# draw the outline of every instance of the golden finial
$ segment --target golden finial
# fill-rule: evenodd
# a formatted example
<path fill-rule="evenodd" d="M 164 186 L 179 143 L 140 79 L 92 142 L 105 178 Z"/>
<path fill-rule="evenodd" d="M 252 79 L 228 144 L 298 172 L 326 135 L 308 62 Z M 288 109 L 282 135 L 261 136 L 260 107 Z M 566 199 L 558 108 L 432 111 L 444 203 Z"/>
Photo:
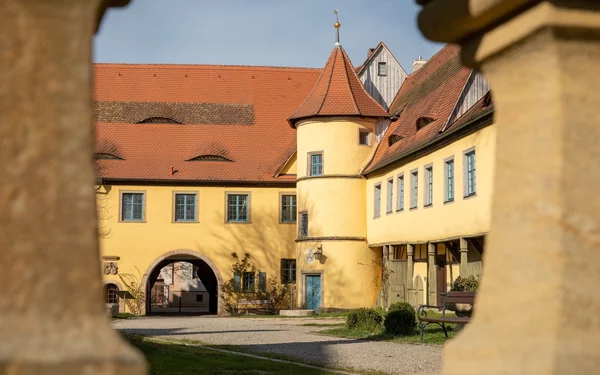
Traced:
<path fill-rule="evenodd" d="M 341 26 L 341 23 L 339 23 L 339 12 L 337 8 L 336 10 L 335 8 L 334 13 L 336 16 L 336 21 L 334 24 L 334 26 L 336 30 L 336 41 L 335 45 L 340 47 L 339 30 Z"/>

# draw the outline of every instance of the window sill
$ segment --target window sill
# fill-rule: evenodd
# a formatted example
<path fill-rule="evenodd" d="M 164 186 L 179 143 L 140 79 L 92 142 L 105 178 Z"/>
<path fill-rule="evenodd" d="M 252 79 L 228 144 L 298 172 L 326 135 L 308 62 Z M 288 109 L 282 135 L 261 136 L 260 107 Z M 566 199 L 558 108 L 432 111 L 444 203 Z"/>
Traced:
<path fill-rule="evenodd" d="M 430 208 L 434 205 L 431 203 L 427 204 L 426 204 L 422 207 L 425 208 Z"/>
<path fill-rule="evenodd" d="M 224 223 L 228 224 L 251 224 L 251 221 L 231 221 L 229 220 Z"/>
<path fill-rule="evenodd" d="M 404 211 L 403 207 L 402 209 L 396 210 L 396 213 L 403 212 Z"/>
<path fill-rule="evenodd" d="M 171 224 L 172 223 L 174 223 L 178 224 L 182 223 L 184 224 L 197 223 L 200 221 L 196 220 L 172 220 Z"/>
<path fill-rule="evenodd" d="M 298 222 L 296 221 L 280 221 L 279 224 L 295 224 Z"/>
<path fill-rule="evenodd" d="M 444 205 L 445 205 L 449 204 L 454 203 L 455 200 L 453 199 L 445 201 L 444 200 Z"/>
<path fill-rule="evenodd" d="M 465 200 L 473 198 L 477 196 L 477 193 L 476 192 L 468 195 L 466 195 L 462 198 Z"/>
<path fill-rule="evenodd" d="M 417 210 L 419 208 L 416 206 L 415 207 L 411 207 L 410 206 L 409 211 Z"/>
<path fill-rule="evenodd" d="M 146 220 L 119 220 L 119 223 L 146 223 Z"/>
<path fill-rule="evenodd" d="M 380 215 L 376 215 L 378 216 L 374 216 L 373 219 L 377 219 L 381 217 Z"/>
<path fill-rule="evenodd" d="M 393 214 L 393 211 L 388 211 L 387 210 L 386 215 L 390 215 Z"/>

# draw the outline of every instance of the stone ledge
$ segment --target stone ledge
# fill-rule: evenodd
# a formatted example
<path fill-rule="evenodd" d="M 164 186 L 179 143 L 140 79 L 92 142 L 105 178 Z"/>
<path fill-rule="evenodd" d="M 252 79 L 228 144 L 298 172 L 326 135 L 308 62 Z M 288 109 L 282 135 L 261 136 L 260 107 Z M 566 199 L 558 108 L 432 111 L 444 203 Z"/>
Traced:
<path fill-rule="evenodd" d="M 315 315 L 315 314 L 314 310 L 310 309 L 299 309 L 295 310 L 280 310 L 279 316 L 311 316 Z"/>

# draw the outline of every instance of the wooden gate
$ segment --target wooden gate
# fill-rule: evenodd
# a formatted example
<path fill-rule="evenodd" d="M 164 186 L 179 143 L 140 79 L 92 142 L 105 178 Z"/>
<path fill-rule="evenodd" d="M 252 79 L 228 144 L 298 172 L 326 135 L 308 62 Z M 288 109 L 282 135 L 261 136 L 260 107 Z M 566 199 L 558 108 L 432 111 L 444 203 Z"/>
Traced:
<path fill-rule="evenodd" d="M 399 302 L 407 302 L 406 292 L 407 288 L 406 286 L 407 270 L 407 262 L 403 261 L 390 261 L 389 266 L 391 273 L 389 279 L 390 286 L 389 290 L 388 301 L 388 306 L 394 303 Z"/>

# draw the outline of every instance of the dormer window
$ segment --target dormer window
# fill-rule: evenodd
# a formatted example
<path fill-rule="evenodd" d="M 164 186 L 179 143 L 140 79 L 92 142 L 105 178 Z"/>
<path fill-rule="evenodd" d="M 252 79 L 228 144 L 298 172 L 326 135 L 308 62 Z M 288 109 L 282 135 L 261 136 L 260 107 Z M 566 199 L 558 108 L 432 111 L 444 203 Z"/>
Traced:
<path fill-rule="evenodd" d="M 148 124 L 152 123 L 159 124 L 182 124 L 182 122 L 180 122 L 171 118 L 163 117 L 152 117 L 148 118 L 138 122 L 138 124 Z"/>
<path fill-rule="evenodd" d="M 122 158 L 113 154 L 109 153 L 105 153 L 99 152 L 101 153 L 96 153 L 94 154 L 95 160 L 123 160 Z"/>
<path fill-rule="evenodd" d="M 378 65 L 378 76 L 387 76 L 387 63 L 385 62 L 379 62 Z"/>
<path fill-rule="evenodd" d="M 417 130 L 421 129 L 426 126 L 435 121 L 435 119 L 428 117 L 422 117 L 418 119 L 417 122 L 416 127 L 417 125 Z"/>
<path fill-rule="evenodd" d="M 186 160 L 187 161 L 221 161 L 230 162 L 234 161 L 219 155 L 208 154 L 206 155 L 200 155 L 190 159 Z"/>
<path fill-rule="evenodd" d="M 404 138 L 396 134 L 393 134 L 388 137 L 388 145 L 391 146 L 397 142 L 403 139 Z"/>

